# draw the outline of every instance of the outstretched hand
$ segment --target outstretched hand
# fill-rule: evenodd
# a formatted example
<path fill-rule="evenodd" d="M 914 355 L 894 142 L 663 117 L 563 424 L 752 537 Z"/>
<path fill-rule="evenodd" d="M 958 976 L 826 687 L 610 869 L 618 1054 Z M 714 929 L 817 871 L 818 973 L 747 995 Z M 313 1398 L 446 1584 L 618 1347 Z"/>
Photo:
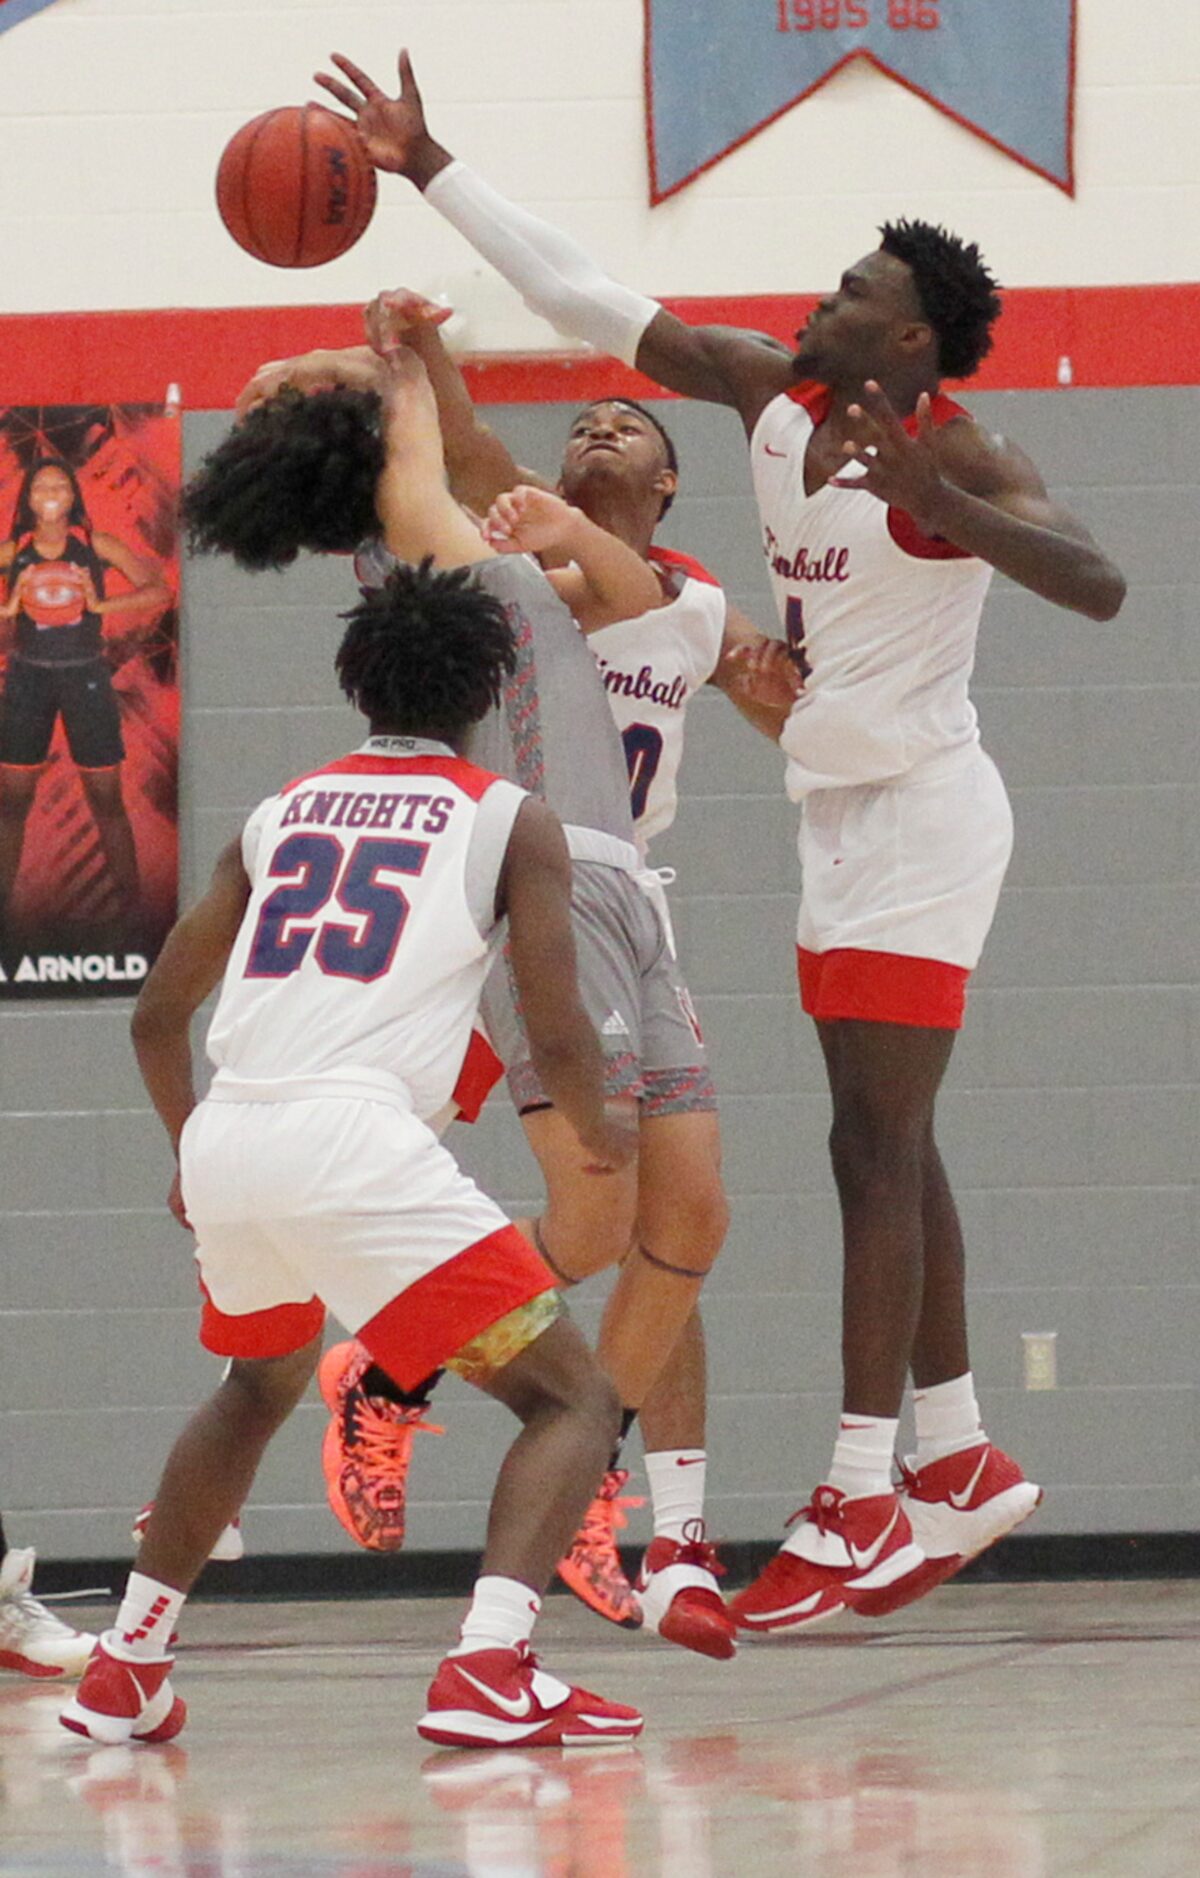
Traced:
<path fill-rule="evenodd" d="M 364 321 L 368 343 L 379 356 L 388 357 L 398 346 L 409 344 L 422 328 L 440 326 L 453 316 L 454 309 L 429 300 L 412 290 L 403 288 L 379 293 L 364 309 Z"/>
<path fill-rule="evenodd" d="M 736 645 L 728 654 L 729 663 L 735 670 L 734 682 L 739 696 L 753 704 L 787 713 L 804 690 L 803 678 L 787 645 L 780 640 L 764 639 L 757 645 Z"/>
<path fill-rule="evenodd" d="M 496 497 L 484 521 L 482 531 L 485 541 L 499 553 L 536 553 L 569 546 L 569 538 L 580 517 L 580 512 L 554 493 L 528 485 L 519 486 Z"/>
<path fill-rule="evenodd" d="M 921 393 L 916 406 L 916 436 L 911 436 L 878 383 L 869 379 L 864 386 L 863 402 L 850 405 L 847 413 L 855 428 L 855 437 L 842 444 L 846 458 L 863 466 L 865 475 L 833 477 L 831 485 L 841 488 L 864 489 L 888 505 L 906 511 L 926 533 L 935 533 L 937 504 L 944 487 L 934 445 L 935 434 L 929 393 Z"/>
<path fill-rule="evenodd" d="M 371 358 L 364 348 L 343 350 L 317 349 L 290 358 L 263 363 L 242 389 L 234 408 L 239 422 L 252 410 L 265 403 L 286 388 L 308 394 L 342 387 L 380 392 L 384 381 L 384 369 L 380 361 Z"/>
<path fill-rule="evenodd" d="M 429 135 L 422 101 L 407 50 L 399 54 L 400 95 L 389 99 L 376 82 L 344 54 L 333 53 L 330 58 L 343 78 L 324 73 L 314 74 L 315 82 L 344 108 L 356 127 L 370 161 L 379 169 L 396 172 L 423 188 L 430 176 L 429 162 L 434 152 L 444 157 Z"/>

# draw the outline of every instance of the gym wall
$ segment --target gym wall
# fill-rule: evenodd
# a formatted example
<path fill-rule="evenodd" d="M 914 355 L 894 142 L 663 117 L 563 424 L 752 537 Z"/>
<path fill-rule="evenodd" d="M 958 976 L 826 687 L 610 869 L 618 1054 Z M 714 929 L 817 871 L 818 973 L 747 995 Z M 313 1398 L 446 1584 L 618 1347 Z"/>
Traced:
<path fill-rule="evenodd" d="M 1200 1521 L 1197 1238 L 1196 751 L 1200 371 L 1188 312 L 1199 276 L 1200 15 L 1156 1 L 1082 0 L 1075 203 L 873 72 L 851 70 L 667 205 L 647 210 L 636 0 L 521 0 L 328 8 L 137 0 L 62 0 L 0 38 L 0 147 L 12 185 L 0 212 L 8 318 L 0 318 L 0 398 L 6 403 L 155 396 L 179 381 L 190 464 L 221 435 L 237 385 L 261 358 L 353 329 L 355 301 L 398 281 L 462 302 L 461 342 L 479 351 L 559 344 L 398 181 L 384 180 L 379 218 L 354 253 L 314 275 L 268 272 L 231 246 L 210 205 L 215 155 L 239 122 L 274 103 L 303 100 L 331 39 L 386 77 L 404 26 L 438 133 L 502 187 L 575 231 L 616 273 L 665 296 L 751 300 L 785 330 L 791 294 L 826 286 L 892 213 L 926 214 L 976 236 L 1013 293 L 1011 359 L 968 404 L 1019 441 L 1127 570 L 1132 590 L 1118 621 L 1097 627 L 997 582 L 984 619 L 976 688 L 985 738 L 1014 795 L 1017 852 L 941 1107 L 941 1136 L 968 1230 L 976 1369 L 988 1425 L 1049 1488 L 1039 1532 L 1178 1531 Z M 218 1372 L 198 1348 L 188 1242 L 163 1209 L 170 1160 L 133 1068 L 125 1006 L 0 1008 L 0 1492 L 13 1539 L 61 1559 L 119 1555 L 172 1437 Z M 705 1299 L 712 1351 L 712 1530 L 770 1539 L 824 1465 L 837 1392 L 838 1246 L 819 1058 L 794 1000 L 795 813 L 782 796 L 780 758 L 714 695 L 695 705 L 679 820 L 654 857 L 675 867 L 679 945 L 715 1057 L 734 1227 Z M 186 569 L 183 824 L 188 895 L 258 796 L 357 738 L 328 670 L 347 573 L 331 562 L 252 580 L 206 563 Z M 661 408 L 680 444 L 685 486 L 663 539 L 699 555 L 764 626 L 771 617 L 738 426 L 728 414 L 675 401 Z M 438 1399 L 447 1437 L 422 1440 L 414 1465 L 410 1547 L 474 1546 L 506 1426 L 500 1413 L 454 1383 Z M 348 1547 L 324 1506 L 318 1452 L 323 1410 L 304 1406 L 265 1463 L 247 1523 L 252 1550 L 284 1553 Z M 552 467 L 571 407 L 596 366 L 481 371 L 477 381 L 520 460 Z M 513 1208 L 536 1201 L 536 1179 L 501 1096 L 476 1129 L 455 1131 L 463 1161 Z M 1021 1332 L 1058 1331 L 1059 1388 L 1030 1394 L 1022 1388 Z M 580 1295 L 580 1319 L 595 1323 L 600 1296 Z M 1056 387 L 1060 357 L 1072 357 L 1072 386 Z"/>

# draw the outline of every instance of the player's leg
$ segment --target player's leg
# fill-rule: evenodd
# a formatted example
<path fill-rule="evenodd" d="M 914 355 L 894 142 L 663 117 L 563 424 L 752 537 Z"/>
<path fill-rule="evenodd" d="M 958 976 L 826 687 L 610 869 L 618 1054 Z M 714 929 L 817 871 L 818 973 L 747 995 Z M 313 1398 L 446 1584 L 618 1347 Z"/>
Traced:
<path fill-rule="evenodd" d="M 638 1176 L 636 1164 L 603 1178 L 587 1173 L 590 1158 L 571 1127 L 545 1100 L 543 1094 L 526 1086 L 538 1098 L 521 1116 L 527 1139 L 541 1171 L 546 1193 L 545 1207 L 536 1219 L 517 1222 L 566 1289 L 621 1262 L 633 1244 L 638 1202 Z M 632 1629 L 641 1625 L 641 1613 L 618 1554 L 618 1535 L 627 1525 L 626 1508 L 642 1501 L 625 1493 L 629 1473 L 620 1464 L 621 1447 L 640 1406 L 630 1393 L 637 1379 L 606 1368 L 621 1401 L 621 1419 L 600 1485 L 573 1540 L 559 1562 L 560 1577 L 581 1600 L 607 1620 Z M 609 1086 L 615 1093 L 627 1085 L 630 1069 L 623 1056 L 610 1073 Z"/>
<path fill-rule="evenodd" d="M 75 1631 L 31 1595 L 36 1554 L 33 1548 L 8 1547 L 0 1515 L 0 1671 L 10 1671 L 36 1678 L 71 1677 L 81 1675 L 97 1639 L 92 1634 Z"/>
<path fill-rule="evenodd" d="M 969 1356 L 966 1321 L 963 1237 L 954 1198 L 932 1135 L 926 1153 L 923 1201 L 924 1271 L 922 1301 L 911 1361 L 917 1452 L 904 1463 L 901 1499 L 916 1540 L 927 1556 L 920 1579 L 927 1590 L 947 1580 L 975 1555 L 1026 1519 L 1041 1502 L 1042 1489 L 1026 1479 L 1018 1463 L 990 1441 L 982 1423 Z"/>
<path fill-rule="evenodd" d="M 573 1327 L 559 1321 L 561 1306 L 552 1273 L 519 1232 L 463 1174 L 429 1130 L 399 1103 L 394 1107 L 376 1098 L 305 1105 L 340 1112 L 306 1134 L 310 1163 L 296 1174 L 296 1216 L 286 1221 L 289 1264 L 300 1283 L 320 1295 L 384 1371 L 407 1390 L 442 1364 L 502 1397 L 526 1424 L 499 1479 L 484 1562 L 457 1663 L 443 1664 L 431 1688 L 424 1732 L 436 1740 L 475 1745 L 511 1741 L 547 1744 L 571 1738 L 584 1707 L 593 1720 L 578 1731 L 623 1740 L 642 1727 L 635 1712 L 599 1702 L 541 1675 L 528 1657 L 527 1640 L 553 1560 L 598 1478 L 618 1421 L 614 1393 Z M 318 1208 L 331 1191 L 347 1208 L 331 1217 Z"/>
<path fill-rule="evenodd" d="M 548 1577 L 577 1525 L 620 1422 L 617 1396 L 575 1327 L 564 1317 L 545 1323 L 558 1309 L 555 1293 L 545 1293 L 474 1339 L 450 1364 L 507 1406 L 523 1424 L 500 1469 L 491 1503 L 482 1569 L 456 1646 L 438 1667 L 418 1730 L 428 1740 L 448 1746 L 558 1746 L 631 1740 L 642 1730 L 639 1712 L 574 1687 L 539 1669 L 528 1648 Z"/>
<path fill-rule="evenodd" d="M 931 1136 L 934 1101 L 953 1045 L 954 1031 L 842 1019 L 817 1022 L 834 1106 L 829 1148 L 843 1219 L 843 1411 L 829 1471 L 784 1546 L 756 1581 L 733 1602 L 740 1622 L 761 1629 L 795 1628 L 831 1614 L 845 1604 L 875 1599 L 879 1611 L 913 1595 L 924 1555 L 915 1545 L 891 1481 L 898 1416 L 922 1302 L 925 1159 Z"/>
<path fill-rule="evenodd" d="M 36 666 L 18 656 L 10 656 L 0 708 L 0 913 L 7 909 L 19 871 L 27 822 L 59 712 L 59 679 L 51 669 Z"/>
<path fill-rule="evenodd" d="M 20 867 L 28 816 L 32 808 L 42 765 L 20 766 L 7 762 L 0 765 L 0 911 L 7 909 Z"/>
<path fill-rule="evenodd" d="M 639 1408 L 645 1464 L 653 1504 L 654 1538 L 643 1559 L 635 1588 L 645 1622 L 668 1640 L 719 1658 L 735 1654 L 735 1629 L 718 1592 L 720 1565 L 706 1536 L 704 1510 L 706 1475 L 706 1355 L 699 1306 L 693 1303 L 670 1349 L 664 1348 L 673 1311 L 700 1283 L 677 1275 L 684 1271 L 707 1271 L 719 1251 L 727 1229 L 728 1209 L 721 1178 L 719 1122 L 711 1101 L 711 1080 L 696 1067 L 677 1073 L 647 1070 L 640 1131 L 638 1236 L 606 1309 L 598 1353 L 611 1374 L 614 1351 L 630 1348 L 641 1357 L 644 1377 L 655 1373 Z M 626 1288 L 627 1277 L 645 1264 L 661 1292 L 674 1277 L 676 1289 L 667 1298 L 650 1296 L 646 1285 Z M 662 1262 L 651 1263 L 639 1249 L 653 1245 Z M 689 1106 L 691 1096 L 703 1088 L 698 1107 Z"/>
<path fill-rule="evenodd" d="M 236 1360 L 213 1396 L 191 1418 L 172 1449 L 156 1494 L 134 1571 L 129 1575 L 114 1627 L 102 1634 L 74 1700 L 61 1713 L 66 1728 L 102 1743 L 165 1741 L 179 1732 L 186 1718 L 186 1706 L 173 1692 L 169 1679 L 172 1638 L 184 1603 L 218 1536 L 242 1506 L 268 1443 L 301 1398 L 315 1369 L 320 1347 L 320 1333 L 282 1356 Z"/>
<path fill-rule="evenodd" d="M 94 769 L 81 768 L 79 772 L 81 784 L 95 823 L 97 834 L 122 913 L 126 916 L 136 910 L 139 899 L 139 873 L 134 833 L 124 801 L 121 782 L 121 764 Z"/>
<path fill-rule="evenodd" d="M 139 899 L 139 878 L 135 839 L 122 791 L 122 771 L 125 755 L 119 708 L 109 669 L 102 659 L 76 668 L 64 675 L 62 698 L 63 721 L 72 758 L 76 765 L 122 914 L 128 916 L 136 910 Z"/>
<path fill-rule="evenodd" d="M 293 1354 L 265 1359 L 235 1359 L 214 1394 L 192 1417 L 171 1450 L 144 1533 L 138 1559 L 139 1574 L 187 1592 L 210 1555 L 214 1542 L 243 1506 L 267 1445 L 302 1397 L 316 1369 L 322 1343 L 320 1333 Z"/>

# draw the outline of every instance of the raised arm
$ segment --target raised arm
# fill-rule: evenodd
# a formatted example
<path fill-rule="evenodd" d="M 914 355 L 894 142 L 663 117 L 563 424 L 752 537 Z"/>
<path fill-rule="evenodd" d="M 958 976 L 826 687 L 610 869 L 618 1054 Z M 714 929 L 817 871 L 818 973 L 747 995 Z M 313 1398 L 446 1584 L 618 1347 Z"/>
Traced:
<path fill-rule="evenodd" d="M 535 1068 L 546 1092 L 598 1163 L 591 1171 L 604 1172 L 627 1164 L 636 1148 L 636 1120 L 604 1102 L 604 1054 L 578 994 L 574 940 L 570 921 L 571 865 L 561 826 L 545 804 L 532 797 L 523 804 L 514 824 L 501 877 L 497 911 L 508 914 L 511 962 Z"/>
<path fill-rule="evenodd" d="M 552 557 L 556 565 L 543 568 L 546 576 L 585 633 L 638 616 L 662 604 L 663 597 L 657 574 L 636 551 L 553 492 L 520 485 L 496 499 L 483 526 L 486 540 L 500 552 L 523 552 Z"/>
<path fill-rule="evenodd" d="M 444 218 L 520 292 L 530 308 L 559 328 L 636 367 L 663 385 L 689 396 L 737 408 L 749 429 L 765 405 L 791 383 L 794 375 L 787 352 L 765 337 L 717 327 L 689 327 L 652 300 L 610 279 L 576 243 L 548 224 L 506 200 L 430 135 L 410 59 L 400 52 L 400 94 L 392 99 L 345 55 L 332 55 L 342 78 L 318 73 L 316 81 L 353 115 L 374 165 L 407 176 Z"/>
<path fill-rule="evenodd" d="M 453 496 L 476 514 L 483 516 L 498 496 L 520 484 L 549 488 L 541 477 L 518 465 L 501 438 L 479 419 L 460 368 L 443 343 L 440 328 L 452 311 L 404 288 L 379 297 L 394 311 L 398 333 L 424 364 L 436 399 L 448 479 Z"/>
<path fill-rule="evenodd" d="M 879 386 L 868 380 L 861 405 L 849 407 L 856 438 L 845 446 L 846 454 L 863 468 L 852 484 L 909 513 L 925 533 L 946 539 L 1049 601 L 1103 622 L 1117 615 L 1126 593 L 1125 578 L 1073 513 L 1051 497 L 1031 460 L 1011 442 L 988 434 L 970 420 L 957 420 L 935 429 L 927 394 L 918 400 L 915 437 L 906 430 Z"/>
<path fill-rule="evenodd" d="M 493 557 L 494 552 L 446 486 L 441 436 L 436 403 L 426 370 L 414 351 L 401 343 L 386 357 L 387 377 L 383 397 L 383 416 L 386 451 L 385 467 L 376 490 L 376 505 L 386 546 L 402 561 L 417 562 L 430 555 L 438 568 L 471 565 Z"/>

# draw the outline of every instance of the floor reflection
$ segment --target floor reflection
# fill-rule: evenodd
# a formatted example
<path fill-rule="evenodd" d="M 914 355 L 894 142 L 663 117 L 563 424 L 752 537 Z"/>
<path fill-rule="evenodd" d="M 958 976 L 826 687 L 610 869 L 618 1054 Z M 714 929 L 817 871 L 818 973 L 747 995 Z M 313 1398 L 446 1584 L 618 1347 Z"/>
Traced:
<path fill-rule="evenodd" d="M 6 1693 L 0 1707 L 0 1765 L 5 1815 L 12 1825 L 53 1810 L 75 1856 L 30 1851 L 13 1867 L 0 1854 L 0 1872 L 111 1872 L 123 1878 L 288 1878 L 306 1872 L 337 1878 L 727 1878 L 735 1872 L 818 1871 L 826 1878 L 1044 1878 L 1043 1841 L 1032 1801 L 1002 1789 L 965 1791 L 940 1784 L 914 1757 L 878 1752 L 843 1760 L 761 1748 L 750 1733 L 699 1733 L 643 1748 L 557 1752 L 434 1753 L 423 1760 L 403 1803 L 366 1818 L 357 1812 L 316 1822 L 323 1849 L 289 1853 L 265 1844 L 246 1803 L 213 1803 L 211 1779 L 198 1792 L 189 1772 L 194 1758 L 182 1746 L 86 1748 L 62 1741 L 57 1723 L 58 1695 Z"/>

